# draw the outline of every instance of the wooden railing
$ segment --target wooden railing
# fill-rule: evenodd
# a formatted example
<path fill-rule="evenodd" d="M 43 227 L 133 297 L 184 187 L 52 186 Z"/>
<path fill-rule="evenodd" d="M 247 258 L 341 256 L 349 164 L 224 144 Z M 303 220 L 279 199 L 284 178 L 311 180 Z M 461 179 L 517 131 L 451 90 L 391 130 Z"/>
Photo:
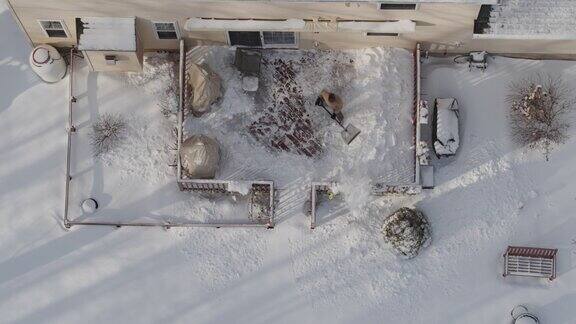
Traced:
<path fill-rule="evenodd" d="M 189 179 L 191 180 L 181 180 L 177 182 L 181 191 L 201 191 L 218 192 L 225 193 L 228 188 L 227 181 L 211 180 Z"/>
<path fill-rule="evenodd" d="M 421 51 L 420 44 L 417 44 L 414 53 L 414 101 L 413 105 L 414 119 L 415 132 L 414 141 L 414 168 L 415 172 L 414 177 L 414 183 L 420 185 L 420 165 L 418 159 L 418 146 L 420 142 L 421 137 L 420 116 L 421 88 Z"/>
<path fill-rule="evenodd" d="M 73 91 L 74 89 L 73 85 L 74 81 L 74 59 L 76 51 L 74 47 L 70 49 L 69 76 L 69 82 L 68 105 L 68 117 L 66 129 L 67 135 L 66 169 L 65 172 L 65 185 L 64 204 L 63 223 L 66 228 L 70 228 L 71 226 L 69 218 L 69 196 L 71 176 L 70 174 L 71 162 L 71 147 L 72 135 L 76 130 L 73 124 L 72 112 L 73 105 L 76 101 Z"/>
<path fill-rule="evenodd" d="M 316 227 L 316 223 L 317 219 L 316 215 L 316 211 L 318 195 L 322 193 L 328 193 L 332 188 L 335 184 L 334 183 L 320 182 L 312 182 L 310 189 L 310 204 L 309 208 L 310 220 L 310 228 L 313 229 Z"/>

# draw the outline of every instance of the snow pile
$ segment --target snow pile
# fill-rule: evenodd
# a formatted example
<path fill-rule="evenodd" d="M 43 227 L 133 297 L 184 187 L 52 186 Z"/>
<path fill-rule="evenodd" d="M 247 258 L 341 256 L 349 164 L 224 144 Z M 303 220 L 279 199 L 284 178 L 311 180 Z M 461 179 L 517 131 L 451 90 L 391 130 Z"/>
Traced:
<path fill-rule="evenodd" d="M 383 227 L 384 240 L 401 256 L 405 258 L 412 258 L 418 255 L 421 249 L 426 247 L 430 244 L 431 238 L 431 230 L 429 222 L 421 211 L 404 207 L 396 211 L 386 218 Z"/>
<path fill-rule="evenodd" d="M 257 77 L 253 76 L 244 76 L 242 80 L 242 86 L 243 90 L 250 92 L 254 92 L 258 90 L 259 80 Z"/>
<path fill-rule="evenodd" d="M 185 30 L 191 31 L 198 30 L 233 30 L 243 31 L 292 30 L 302 30 L 305 26 L 305 21 L 301 19 L 273 20 L 242 20 L 220 19 L 189 18 L 185 24 Z"/>
<path fill-rule="evenodd" d="M 436 125 L 436 139 L 434 143 L 434 148 L 437 155 L 442 156 L 454 155 L 459 147 L 459 130 L 458 105 L 457 101 L 452 98 L 446 99 L 438 98 L 436 101 L 436 112 L 437 116 Z"/>
<path fill-rule="evenodd" d="M 229 181 L 228 184 L 227 190 L 230 192 L 235 192 L 241 195 L 245 195 L 249 194 L 252 189 L 252 182 L 246 181 Z"/>
<path fill-rule="evenodd" d="M 123 178 L 128 178 L 137 177 L 146 180 L 151 183 L 162 183 L 168 180 L 173 180 L 172 176 L 174 171 L 171 166 L 175 164 L 176 135 L 174 132 L 174 125 L 165 119 L 158 113 L 157 115 L 133 114 L 126 117 L 127 131 L 124 142 L 118 149 L 116 154 L 106 154 L 102 159 L 105 165 L 113 166 L 118 169 Z M 134 107 L 135 110 L 140 107 Z"/>
<path fill-rule="evenodd" d="M 143 89 L 147 93 L 153 96 L 161 112 L 167 117 L 177 114 L 179 102 L 178 69 L 178 58 L 176 54 L 170 53 L 149 53 L 144 58 L 143 71 L 138 73 L 132 72 L 126 74 L 126 79 L 129 84 Z"/>

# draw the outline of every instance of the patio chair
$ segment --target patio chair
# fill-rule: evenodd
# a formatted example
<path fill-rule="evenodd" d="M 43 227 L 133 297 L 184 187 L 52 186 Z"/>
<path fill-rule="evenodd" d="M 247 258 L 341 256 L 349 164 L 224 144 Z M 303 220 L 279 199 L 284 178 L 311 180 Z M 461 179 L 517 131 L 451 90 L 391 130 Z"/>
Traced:
<path fill-rule="evenodd" d="M 468 63 L 469 72 L 470 70 L 471 72 L 473 68 L 481 70 L 483 73 L 487 69 L 488 61 L 488 53 L 485 51 L 480 51 L 476 52 L 472 52 L 463 55 L 459 55 L 454 58 L 454 62 L 458 64 L 463 64 Z"/>
<path fill-rule="evenodd" d="M 469 70 L 471 70 L 474 68 L 484 71 L 486 70 L 488 62 L 487 61 L 488 53 L 485 51 L 482 51 L 478 52 L 470 52 Z"/>
<path fill-rule="evenodd" d="M 547 278 L 550 280 L 554 280 L 556 276 L 556 261 L 557 249 L 542 248 L 509 246 L 504 256 L 504 271 L 503 276 L 505 277 L 509 275 L 520 276 L 527 276 L 532 277 Z"/>

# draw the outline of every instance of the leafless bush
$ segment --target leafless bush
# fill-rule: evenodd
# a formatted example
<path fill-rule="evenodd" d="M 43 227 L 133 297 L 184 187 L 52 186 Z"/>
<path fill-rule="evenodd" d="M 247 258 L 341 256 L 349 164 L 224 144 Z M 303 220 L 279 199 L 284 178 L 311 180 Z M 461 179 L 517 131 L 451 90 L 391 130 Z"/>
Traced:
<path fill-rule="evenodd" d="M 383 233 L 385 242 L 391 246 L 398 255 L 404 258 L 412 258 L 418 255 L 421 249 L 428 246 L 431 241 L 431 227 L 426 217 L 419 210 L 403 207 L 396 211 L 385 219 L 382 231 Z"/>
<path fill-rule="evenodd" d="M 122 139 L 124 138 L 126 130 L 126 122 L 122 116 L 115 114 L 104 114 L 99 117 L 97 121 L 92 124 L 92 130 L 90 134 L 90 137 L 93 155 L 98 156 L 108 152 L 118 146 Z"/>
<path fill-rule="evenodd" d="M 511 83 L 509 87 L 509 93 L 507 97 L 507 102 L 510 108 L 510 123 L 513 140 L 519 144 L 534 149 L 542 149 L 547 160 L 552 147 L 565 142 L 568 138 L 568 130 L 570 125 L 569 116 L 576 102 L 573 92 L 560 77 L 555 77 L 548 75 L 533 75 Z"/>

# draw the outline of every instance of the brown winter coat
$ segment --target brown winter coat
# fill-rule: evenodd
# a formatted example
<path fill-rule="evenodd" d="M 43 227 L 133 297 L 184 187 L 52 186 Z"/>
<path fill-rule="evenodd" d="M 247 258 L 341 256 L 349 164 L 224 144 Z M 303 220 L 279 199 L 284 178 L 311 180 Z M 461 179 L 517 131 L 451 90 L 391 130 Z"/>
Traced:
<path fill-rule="evenodd" d="M 325 90 L 323 90 L 320 95 L 326 104 L 332 109 L 334 113 L 341 113 L 341 112 L 343 108 L 343 103 L 342 99 L 338 96 L 334 94 L 335 100 L 330 102 L 329 97 L 331 93 Z"/>

